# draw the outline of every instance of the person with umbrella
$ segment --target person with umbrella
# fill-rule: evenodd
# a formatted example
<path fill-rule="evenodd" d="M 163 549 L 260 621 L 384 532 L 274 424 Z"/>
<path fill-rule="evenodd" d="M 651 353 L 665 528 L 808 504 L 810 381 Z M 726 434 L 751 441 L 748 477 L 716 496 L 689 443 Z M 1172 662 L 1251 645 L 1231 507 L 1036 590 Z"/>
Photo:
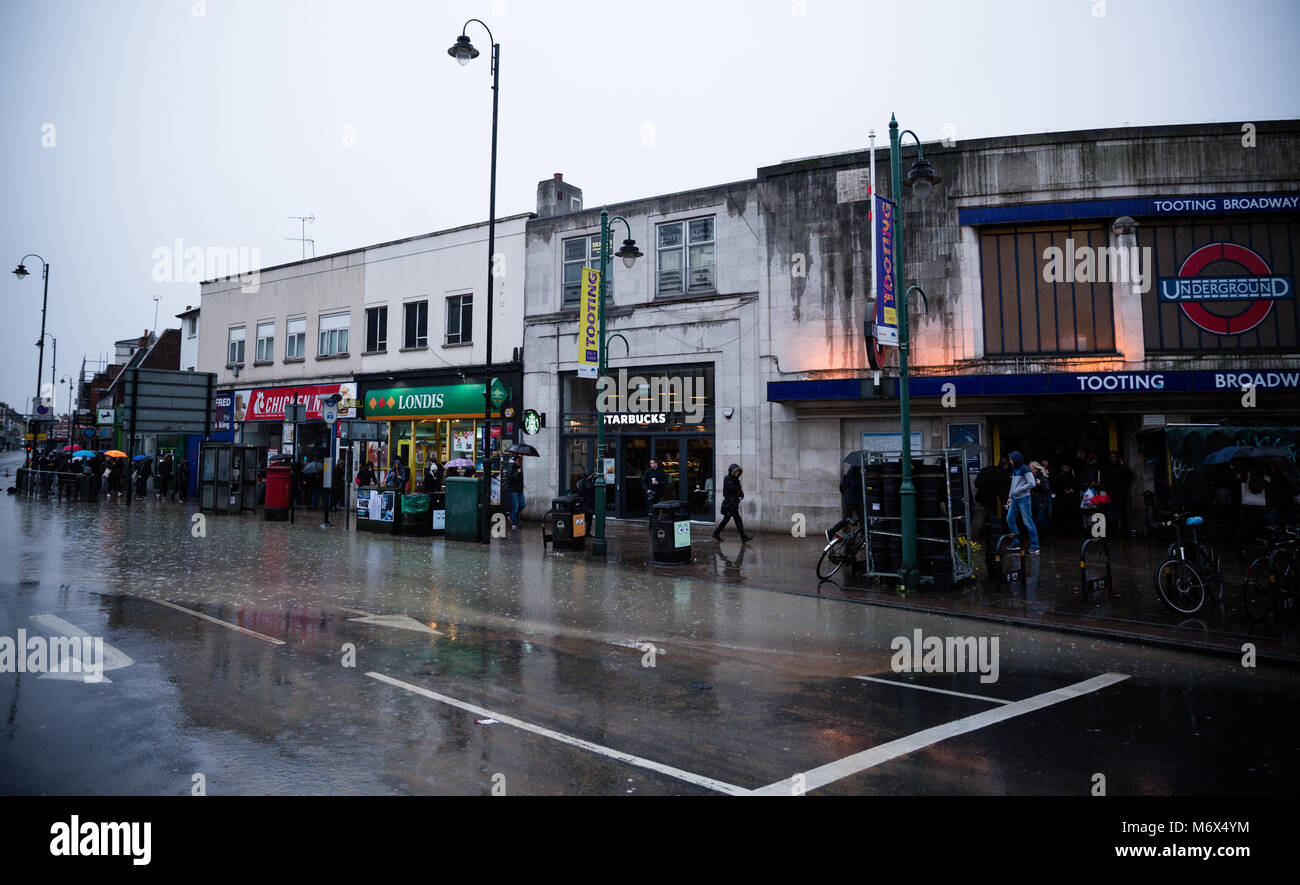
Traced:
<path fill-rule="evenodd" d="M 152 460 L 146 455 L 138 455 L 135 460 L 138 462 L 135 472 L 136 486 L 136 495 L 137 499 L 143 498 L 147 495 L 148 481 L 152 473 Z"/>
<path fill-rule="evenodd" d="M 157 499 L 162 500 L 168 497 L 170 484 L 173 473 L 173 464 L 172 453 L 168 450 L 159 461 L 158 468 L 156 486 Z"/>
<path fill-rule="evenodd" d="M 521 455 L 515 454 L 512 460 L 507 463 L 506 470 L 502 480 L 502 489 L 509 497 L 510 506 L 509 513 L 509 519 L 512 528 L 520 528 L 518 519 L 519 513 L 525 505 L 523 478 L 522 459 Z"/>
<path fill-rule="evenodd" d="M 175 484 L 171 494 L 172 500 L 177 500 L 181 502 L 187 501 L 190 476 L 190 468 L 188 459 L 181 459 L 177 468 Z"/>

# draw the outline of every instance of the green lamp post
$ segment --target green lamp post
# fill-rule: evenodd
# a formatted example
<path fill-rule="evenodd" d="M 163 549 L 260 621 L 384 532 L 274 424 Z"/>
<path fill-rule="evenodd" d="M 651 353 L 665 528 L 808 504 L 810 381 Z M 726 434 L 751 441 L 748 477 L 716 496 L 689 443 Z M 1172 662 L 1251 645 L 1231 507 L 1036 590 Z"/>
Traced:
<path fill-rule="evenodd" d="M 911 289 L 906 287 L 903 221 L 901 198 L 903 186 L 909 187 L 921 201 L 941 179 L 923 156 L 923 150 L 919 137 L 910 129 L 900 133 L 896 118 L 891 114 L 890 132 L 891 195 L 900 203 L 895 218 L 894 249 L 895 292 L 901 292 L 898 317 L 899 381 L 902 477 L 900 492 L 902 566 L 899 578 L 906 589 L 916 589 L 918 585 L 916 492 L 912 474 L 910 417 L 909 364 L 910 335 L 909 330 L 908 299 Z M 901 168 L 901 137 L 911 134 L 918 147 L 918 156 L 904 179 Z M 917 290 L 924 294 L 919 286 L 912 286 Z"/>
<path fill-rule="evenodd" d="M 632 268 L 637 258 L 643 255 L 632 238 L 629 223 L 620 216 L 609 217 L 607 208 L 603 207 L 601 215 L 600 288 L 597 311 L 598 339 L 600 343 L 597 386 L 600 379 L 607 375 L 607 356 L 608 342 L 605 335 L 605 305 L 610 254 L 612 249 L 611 222 L 622 221 L 628 234 L 616 256 L 622 258 L 625 267 Z M 607 494 L 603 461 L 605 449 L 604 438 L 604 416 L 600 401 L 597 399 L 597 425 L 595 505 L 592 550 L 592 555 L 605 556 L 607 548 L 605 533 L 606 507 Z"/>

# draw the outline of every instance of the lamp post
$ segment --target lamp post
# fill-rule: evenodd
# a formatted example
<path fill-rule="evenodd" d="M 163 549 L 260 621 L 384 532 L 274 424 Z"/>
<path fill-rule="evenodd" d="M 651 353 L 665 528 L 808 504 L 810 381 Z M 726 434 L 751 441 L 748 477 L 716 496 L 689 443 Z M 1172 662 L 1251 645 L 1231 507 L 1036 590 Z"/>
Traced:
<path fill-rule="evenodd" d="M 485 406 L 483 433 L 483 455 L 484 473 L 479 532 L 481 543 L 490 543 L 489 523 L 491 476 L 490 464 L 491 380 L 494 288 L 495 218 L 499 77 L 499 47 L 487 25 L 479 19 L 471 19 L 462 27 L 462 33 L 447 51 L 462 67 L 480 54 L 465 34 L 468 24 L 477 22 L 487 31 L 491 45 L 491 66 L 493 101 L 492 119 L 489 226 L 488 271 L 486 294 L 486 348 L 484 386 Z"/>
<path fill-rule="evenodd" d="M 50 333 L 43 333 L 42 341 L 38 343 L 38 347 L 42 342 L 46 336 L 52 341 L 52 378 L 57 378 L 57 338 Z M 52 394 L 52 414 L 57 411 L 57 396 Z M 51 385 L 53 390 L 58 381 Z"/>
<path fill-rule="evenodd" d="M 895 283 L 894 290 L 901 293 L 898 316 L 899 382 L 902 477 L 900 491 L 902 565 L 899 578 L 907 589 L 915 589 L 919 584 L 919 572 L 917 564 L 917 524 L 916 503 L 911 461 L 909 367 L 910 338 L 908 312 L 908 296 L 911 290 L 906 287 L 903 221 L 901 198 L 903 185 L 908 187 L 923 201 L 934 185 L 941 180 L 923 156 L 923 149 L 919 137 L 909 129 L 900 133 L 896 118 L 891 114 L 890 136 L 891 195 L 899 204 L 895 219 L 894 239 L 895 257 L 894 267 Z M 904 179 L 901 170 L 901 137 L 910 133 L 918 146 L 918 157 Z"/>
<path fill-rule="evenodd" d="M 24 263 L 27 258 L 34 257 L 41 261 L 44 289 L 42 307 L 41 336 L 37 344 L 40 351 L 38 358 L 38 370 L 37 401 L 40 397 L 43 378 L 43 350 L 45 334 L 45 328 L 46 310 L 48 298 L 48 286 L 49 264 L 40 256 L 32 253 L 23 256 L 18 265 L 13 272 L 18 279 L 24 279 L 29 273 L 25 267 Z"/>
<path fill-rule="evenodd" d="M 630 225 L 621 215 L 610 218 L 606 207 L 601 209 L 600 289 L 597 310 L 598 339 L 600 343 L 597 382 L 607 375 L 607 357 L 608 343 L 605 336 L 605 304 L 610 253 L 612 248 L 611 222 L 622 221 L 629 234 L 615 256 L 622 258 L 625 266 L 630 269 L 642 255 L 631 236 Z M 597 400 L 597 428 L 595 506 L 592 554 L 602 556 L 606 554 L 607 547 L 605 535 L 606 500 L 607 493 L 603 466 L 604 452 L 604 414 Z"/>

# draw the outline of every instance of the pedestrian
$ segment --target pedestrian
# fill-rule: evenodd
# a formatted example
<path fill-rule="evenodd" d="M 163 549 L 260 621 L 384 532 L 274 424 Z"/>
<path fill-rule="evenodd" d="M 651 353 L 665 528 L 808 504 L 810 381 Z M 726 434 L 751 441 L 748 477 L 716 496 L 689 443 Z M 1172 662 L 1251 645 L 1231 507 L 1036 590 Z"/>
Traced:
<path fill-rule="evenodd" d="M 647 512 L 655 504 L 663 500 L 664 493 L 668 490 L 669 480 L 665 471 L 661 468 L 660 463 L 656 458 L 650 458 L 649 467 L 644 473 L 641 480 L 646 499 Z"/>
<path fill-rule="evenodd" d="M 975 500 L 984 510 L 984 524 L 986 533 L 993 520 L 1001 521 L 1002 508 L 1006 497 L 1004 489 L 1009 488 L 1010 482 L 1009 459 L 1004 455 L 996 465 L 990 464 L 984 467 L 977 475 L 975 481 Z"/>
<path fill-rule="evenodd" d="M 1047 475 L 1044 465 L 1039 462 L 1031 462 L 1030 468 L 1035 476 L 1036 483 L 1031 492 L 1032 515 L 1040 538 L 1044 543 L 1051 543 L 1052 535 L 1051 520 L 1049 507 L 1052 494 L 1050 480 Z"/>
<path fill-rule="evenodd" d="M 1106 510 L 1107 520 L 1107 537 L 1123 538 L 1126 530 L 1129 526 L 1128 513 L 1129 491 L 1133 478 L 1133 472 L 1126 464 L 1118 451 L 1110 451 L 1109 462 L 1104 469 L 1100 484 L 1111 500 Z"/>
<path fill-rule="evenodd" d="M 113 458 L 110 470 L 110 488 L 114 497 L 121 497 L 124 484 L 125 470 L 125 463 L 123 459 L 119 458 Z"/>
<path fill-rule="evenodd" d="M 1048 458 L 1042 458 L 1041 461 L 1043 478 L 1048 482 L 1049 487 L 1052 491 L 1049 494 L 1047 500 L 1047 524 L 1049 528 L 1048 535 L 1053 534 L 1050 530 L 1052 523 L 1057 484 L 1057 472 L 1052 468 L 1051 463 Z"/>
<path fill-rule="evenodd" d="M 431 454 L 425 469 L 423 491 L 431 495 L 442 491 L 444 475 L 444 468 L 435 455 Z"/>
<path fill-rule="evenodd" d="M 840 481 L 840 488 L 842 499 L 842 518 L 854 518 L 861 521 L 863 514 L 863 485 L 861 469 L 858 464 L 852 464 Z"/>
<path fill-rule="evenodd" d="M 738 465 L 733 463 L 728 467 L 728 471 L 723 483 L 723 502 L 721 510 L 723 517 L 713 533 L 714 540 L 721 541 L 721 532 L 730 520 L 734 520 L 736 529 L 740 533 L 742 542 L 749 542 L 753 538 L 745 533 L 740 513 L 740 502 L 744 497 L 740 479 L 743 469 Z"/>
<path fill-rule="evenodd" d="M 1268 525 L 1274 527 L 1289 527 L 1295 524 L 1299 504 L 1297 490 L 1300 485 L 1285 461 L 1279 457 L 1273 457 L 1266 462 L 1263 471 L 1263 477 Z"/>
<path fill-rule="evenodd" d="M 170 485 L 173 473 L 173 461 L 171 451 L 165 453 L 158 466 L 158 471 L 156 485 L 157 499 L 162 500 L 168 497 Z"/>
<path fill-rule="evenodd" d="M 1056 524 L 1058 528 L 1063 526 L 1072 530 L 1072 523 L 1070 517 L 1077 513 L 1079 496 L 1078 478 L 1068 463 L 1062 464 L 1053 482 L 1056 498 L 1060 500 L 1062 504 L 1061 517 L 1056 519 Z"/>
<path fill-rule="evenodd" d="M 152 473 L 152 461 L 149 457 L 145 457 L 138 464 L 136 472 L 136 495 L 137 499 L 142 499 L 147 495 L 148 487 L 148 481 Z"/>
<path fill-rule="evenodd" d="M 1082 519 L 1082 527 L 1085 535 L 1091 531 L 1093 514 L 1097 513 L 1100 506 L 1093 500 L 1101 494 L 1097 481 L 1089 481 L 1084 489 L 1081 496 L 1079 508 Z"/>
<path fill-rule="evenodd" d="M 109 491 L 111 474 L 110 467 L 106 459 L 96 457 L 96 468 L 100 485 L 101 496 L 106 499 Z"/>
<path fill-rule="evenodd" d="M 384 484 L 387 488 L 400 490 L 404 489 L 409 478 L 403 459 L 399 455 L 394 461 L 387 473 Z"/>
<path fill-rule="evenodd" d="M 509 505 L 509 519 L 512 528 L 520 528 L 519 514 L 525 505 L 522 460 L 521 456 L 516 455 L 508 464 L 503 479 L 503 490 L 508 495 Z"/>
<path fill-rule="evenodd" d="M 370 461 L 368 460 L 363 463 L 356 477 L 356 483 L 359 487 L 376 486 L 376 479 L 374 470 Z"/>
<path fill-rule="evenodd" d="M 177 468 L 176 476 L 172 494 L 172 498 L 183 503 L 188 499 L 188 490 L 190 479 L 190 465 L 188 459 L 181 459 Z"/>
<path fill-rule="evenodd" d="M 1019 523 L 1022 519 L 1029 533 L 1030 555 L 1040 554 L 1039 541 L 1031 511 L 1031 493 L 1036 484 L 1033 473 L 1025 463 L 1022 454 L 1018 451 L 1013 451 L 1008 455 L 1011 467 L 1011 482 L 1007 507 L 1007 529 L 1010 534 L 1019 535 Z"/>

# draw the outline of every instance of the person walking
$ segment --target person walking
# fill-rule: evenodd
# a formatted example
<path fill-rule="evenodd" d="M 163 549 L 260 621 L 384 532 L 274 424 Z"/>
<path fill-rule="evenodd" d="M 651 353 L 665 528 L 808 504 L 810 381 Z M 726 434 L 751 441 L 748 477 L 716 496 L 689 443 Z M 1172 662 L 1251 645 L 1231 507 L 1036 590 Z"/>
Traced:
<path fill-rule="evenodd" d="M 1030 468 L 1035 477 L 1036 483 L 1031 492 L 1032 515 L 1040 539 L 1045 543 L 1051 544 L 1052 532 L 1050 508 L 1050 503 L 1052 495 L 1051 484 L 1045 466 L 1039 462 L 1031 462 Z"/>
<path fill-rule="evenodd" d="M 113 458 L 109 473 L 109 486 L 114 498 L 121 497 L 124 484 L 124 478 L 125 472 L 124 461 L 120 458 Z"/>
<path fill-rule="evenodd" d="M 841 479 L 840 488 L 842 499 L 842 517 L 846 519 L 852 517 L 860 521 L 863 517 L 863 485 L 861 469 L 858 464 L 853 464 Z"/>
<path fill-rule="evenodd" d="M 749 542 L 753 538 L 745 533 L 740 513 L 740 502 L 744 497 L 740 479 L 743 469 L 738 465 L 733 463 L 728 467 L 728 471 L 723 483 L 723 501 L 721 511 L 724 517 L 712 533 L 715 540 L 721 541 L 721 532 L 728 522 L 734 520 L 736 529 L 740 533 L 742 542 Z"/>
<path fill-rule="evenodd" d="M 162 500 L 167 498 L 169 493 L 169 487 L 172 479 L 173 471 L 173 459 L 170 450 L 161 459 L 158 466 L 157 480 L 155 485 L 155 489 L 158 500 Z"/>
<path fill-rule="evenodd" d="M 669 479 L 656 458 L 650 458 L 649 467 L 642 476 L 642 485 L 646 499 L 646 508 L 648 513 L 653 505 L 661 501 L 669 485 Z"/>
<path fill-rule="evenodd" d="M 146 457 L 140 461 L 136 471 L 136 499 L 142 499 L 147 495 L 148 485 L 148 481 L 152 473 L 152 460 Z"/>
<path fill-rule="evenodd" d="M 335 459 L 331 469 L 331 506 L 333 510 L 341 510 L 344 506 L 346 495 L 346 471 L 343 456 Z"/>
<path fill-rule="evenodd" d="M 190 479 L 190 467 L 188 459 L 181 459 L 177 467 L 174 485 L 172 492 L 172 499 L 184 503 L 188 498 L 188 490 Z"/>
<path fill-rule="evenodd" d="M 1036 482 L 1031 470 L 1024 462 L 1022 454 L 1018 451 L 1014 451 L 1009 454 L 1012 475 L 1007 506 L 1007 529 L 1010 534 L 1019 535 L 1018 523 L 1023 519 L 1029 534 L 1031 555 L 1040 554 L 1039 541 L 1031 511 L 1031 494 Z"/>
<path fill-rule="evenodd" d="M 975 500 L 984 509 L 984 530 L 987 535 L 991 522 L 1001 520 L 1002 509 L 1010 483 L 1010 463 L 1007 457 L 1003 456 L 996 465 L 990 464 L 981 469 L 975 480 Z M 994 525 L 998 529 L 1000 535 L 1000 527 Z"/>
<path fill-rule="evenodd" d="M 1110 451 L 1109 462 L 1104 469 L 1100 484 L 1110 498 L 1110 503 L 1106 508 L 1107 524 L 1107 537 L 1123 538 L 1129 526 L 1128 516 L 1130 487 L 1133 480 L 1133 472 L 1126 464 L 1118 451 Z"/>
<path fill-rule="evenodd" d="M 503 489 L 508 496 L 509 504 L 509 520 L 512 528 L 520 528 L 519 514 L 525 505 L 522 460 L 521 456 L 516 455 L 508 464 L 503 479 Z"/>
<path fill-rule="evenodd" d="M 1053 483 L 1057 497 L 1062 503 L 1061 516 L 1055 520 L 1057 528 L 1065 529 L 1067 535 L 1072 534 L 1079 506 L 1080 495 L 1078 478 L 1068 463 L 1061 465 Z"/>

